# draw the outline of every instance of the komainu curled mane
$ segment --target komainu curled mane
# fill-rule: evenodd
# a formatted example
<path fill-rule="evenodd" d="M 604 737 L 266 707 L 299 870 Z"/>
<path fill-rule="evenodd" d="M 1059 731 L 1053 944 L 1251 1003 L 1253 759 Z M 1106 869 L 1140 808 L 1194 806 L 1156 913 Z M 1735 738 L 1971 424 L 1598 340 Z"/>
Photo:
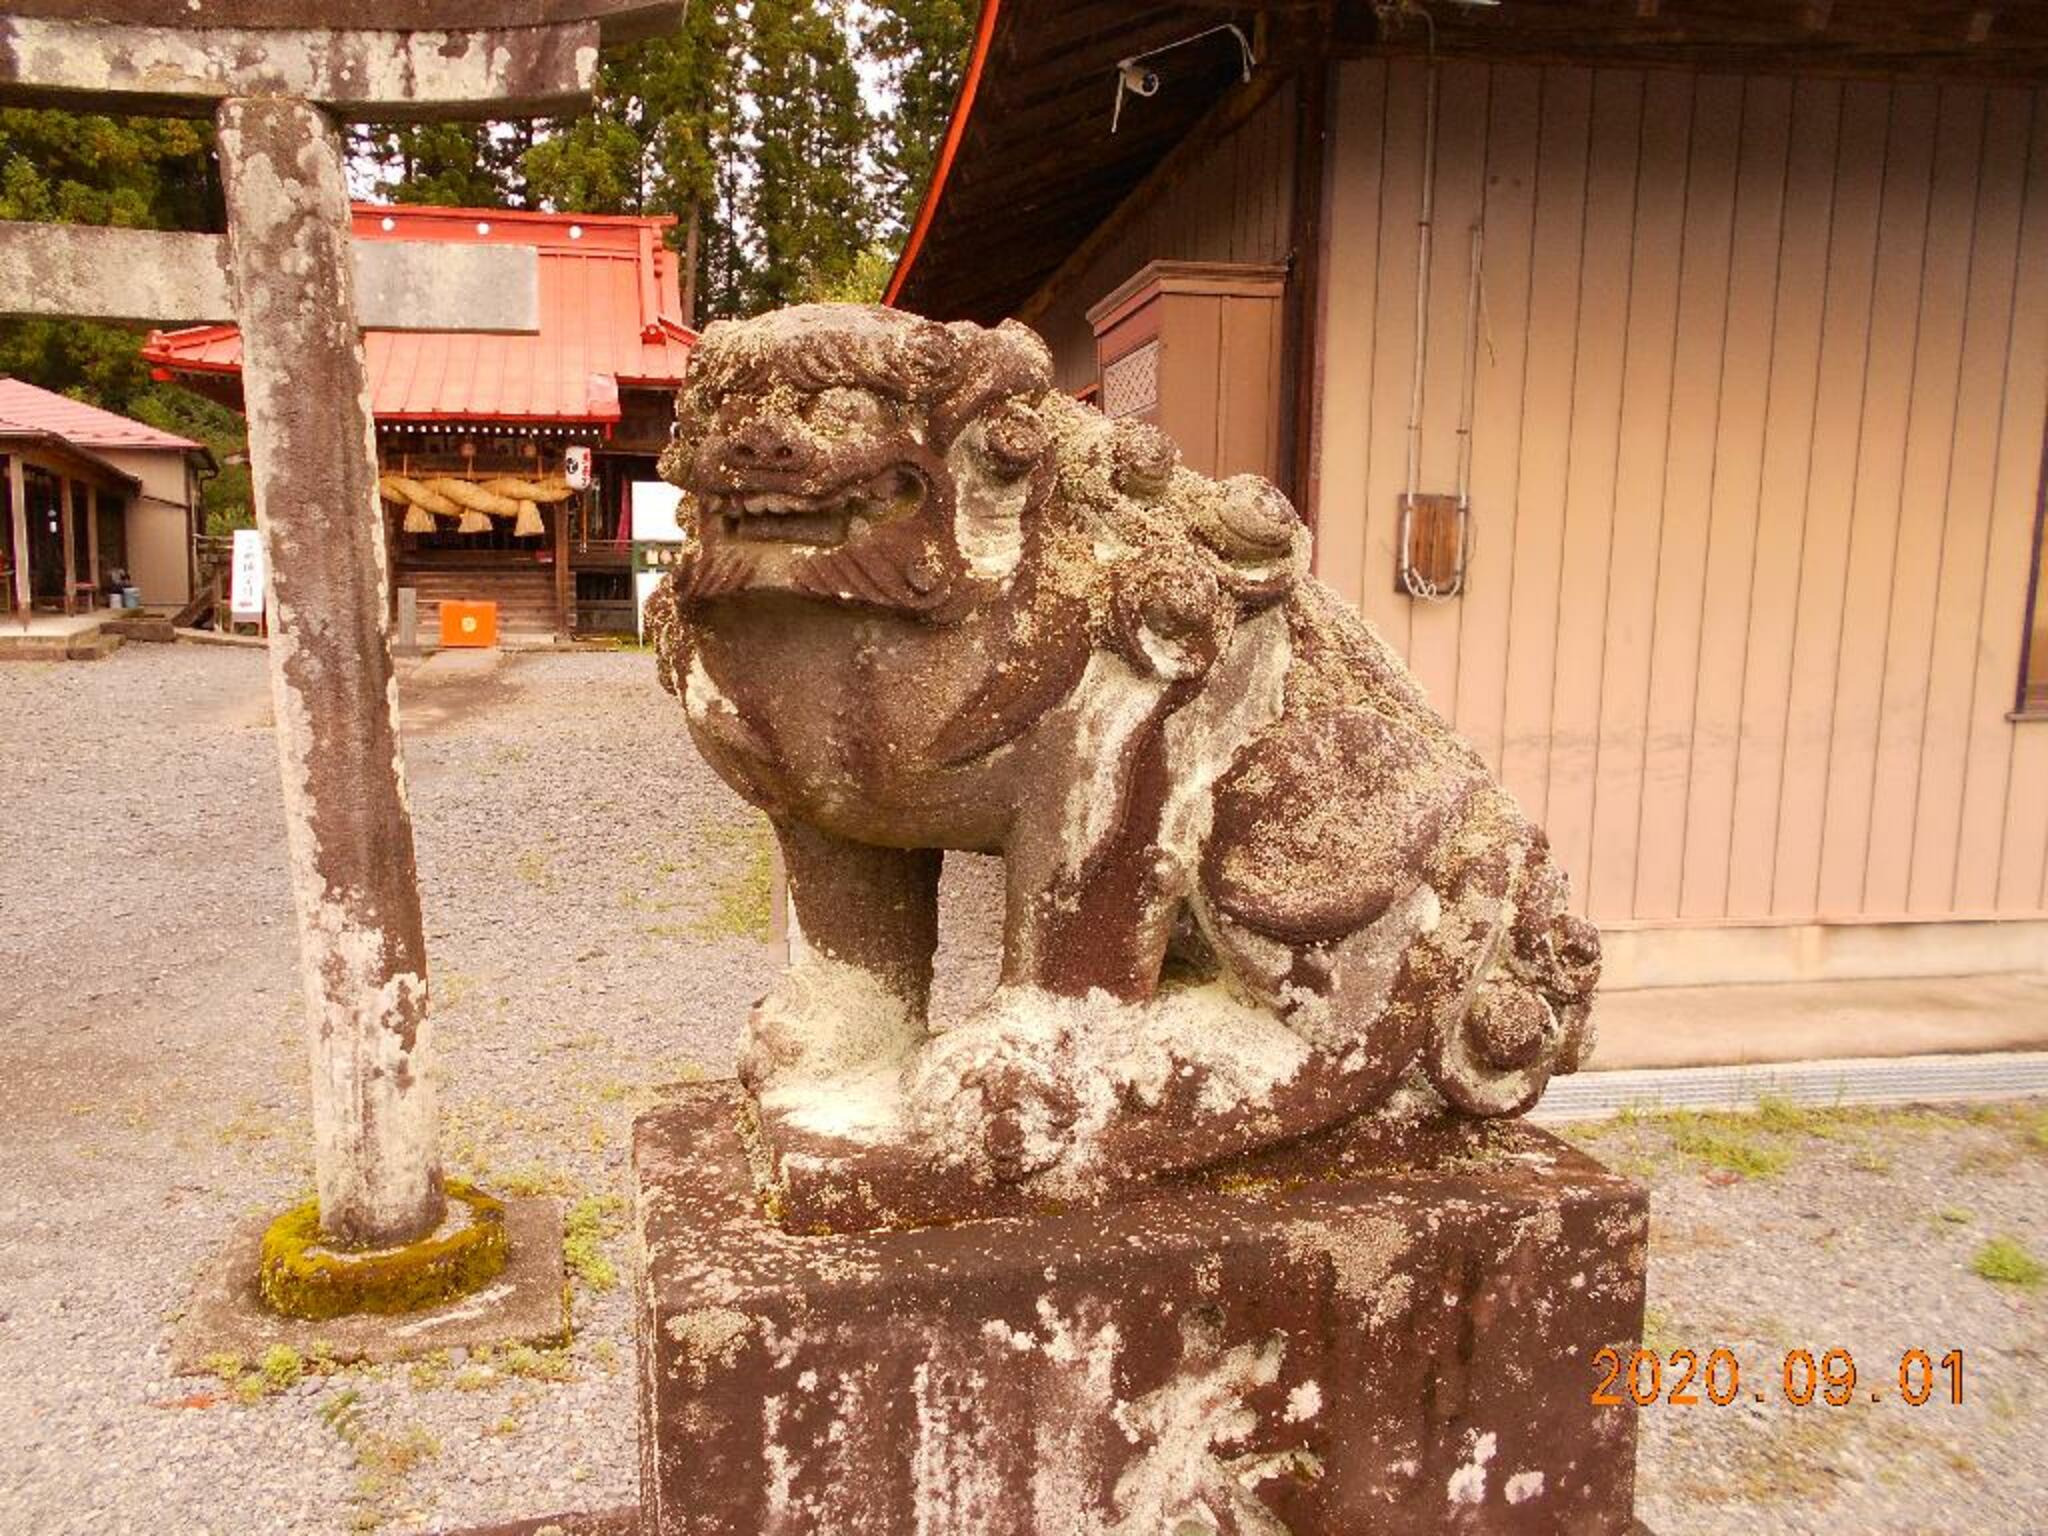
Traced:
<path fill-rule="evenodd" d="M 897 1156 L 971 1186 L 1071 1193 L 1232 1155 L 1397 1102 L 1404 1114 L 1440 1100 L 1469 1115 L 1517 1114 L 1586 1053 L 1598 935 L 1573 915 L 1544 841 L 1369 628 L 1308 574 L 1309 534 L 1280 492 L 1252 475 L 1216 482 L 1189 471 L 1155 428 L 1105 419 L 1053 389 L 1047 349 L 1025 328 L 948 325 L 859 306 L 807 306 L 705 331 L 663 472 L 685 489 L 686 554 L 651 610 L 660 668 L 707 760 L 773 820 L 789 868 L 801 956 L 751 1016 L 740 1062 L 779 1172 Z M 935 1036 L 926 1027 L 941 853 L 948 848 L 1001 854 L 1008 884 L 1001 985 L 968 1021 Z"/>

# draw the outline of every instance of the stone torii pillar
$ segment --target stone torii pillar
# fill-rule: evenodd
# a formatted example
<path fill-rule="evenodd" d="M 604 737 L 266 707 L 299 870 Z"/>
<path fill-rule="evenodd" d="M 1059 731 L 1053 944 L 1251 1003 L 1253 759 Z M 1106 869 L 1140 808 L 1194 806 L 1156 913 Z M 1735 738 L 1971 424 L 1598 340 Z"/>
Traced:
<path fill-rule="evenodd" d="M 445 1209 L 430 1047 L 428 972 L 391 659 L 384 535 L 360 328 L 535 330 L 538 318 L 536 256 L 532 249 L 351 244 L 339 121 L 485 118 L 565 112 L 587 104 L 600 45 L 679 24 L 682 0 L 270 0 L 17 0 L 0 20 L 0 104 L 214 116 L 228 212 L 227 236 L 14 224 L 0 227 L 0 311 L 188 323 L 230 318 L 240 324 L 256 509 L 269 557 L 273 627 L 269 658 L 311 1055 L 320 1228 L 333 1239 L 358 1247 L 398 1246 L 436 1231 Z"/>

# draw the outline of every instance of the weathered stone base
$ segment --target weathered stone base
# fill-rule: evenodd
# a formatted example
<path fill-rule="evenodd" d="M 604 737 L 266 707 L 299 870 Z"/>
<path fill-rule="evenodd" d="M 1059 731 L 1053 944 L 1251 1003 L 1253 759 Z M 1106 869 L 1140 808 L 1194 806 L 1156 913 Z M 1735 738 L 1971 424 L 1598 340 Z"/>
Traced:
<path fill-rule="evenodd" d="M 316 1321 L 287 1317 L 272 1310 L 258 1294 L 257 1277 L 268 1218 L 258 1217 L 241 1228 L 198 1277 L 190 1302 L 171 1336 L 171 1368 L 178 1374 L 204 1373 L 208 1357 L 228 1353 L 253 1362 L 273 1345 L 285 1344 L 305 1355 L 321 1353 L 340 1361 L 386 1361 L 417 1357 L 437 1350 L 485 1344 L 553 1344 L 566 1339 L 570 1328 L 568 1289 L 563 1266 L 563 1231 L 559 1204 L 545 1198 L 506 1199 L 504 1224 L 510 1250 L 503 1271 L 480 1290 L 437 1307 L 400 1315 L 359 1314 Z"/>
<path fill-rule="evenodd" d="M 1590 1405 L 1598 1348 L 1631 1346 L 1640 1334 L 1647 1221 L 1645 1194 L 1565 1144 L 1522 1124 L 1449 1122 L 1411 1133 L 1400 1165 L 1389 1144 L 1348 1130 L 1103 1206 L 905 1231 L 795 1237 L 763 1217 L 737 1127 L 738 1087 L 716 1082 L 640 1120 L 636 1133 L 637 1212 L 646 1258 L 640 1293 L 643 1527 L 648 1536 L 798 1536 L 1202 1536 L 1356 1536 L 1360 1533 L 1627 1533 L 1633 1529 L 1634 1414 Z"/>

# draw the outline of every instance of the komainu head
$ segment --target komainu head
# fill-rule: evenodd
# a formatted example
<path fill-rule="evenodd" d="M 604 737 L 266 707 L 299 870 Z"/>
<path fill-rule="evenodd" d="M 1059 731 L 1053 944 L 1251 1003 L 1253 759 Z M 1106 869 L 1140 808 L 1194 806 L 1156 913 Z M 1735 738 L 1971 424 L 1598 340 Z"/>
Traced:
<path fill-rule="evenodd" d="M 1023 327 L 948 326 L 880 307 L 820 304 L 709 326 L 695 352 L 663 474 L 687 492 L 686 515 L 701 546 L 691 597 L 708 598 L 743 590 L 781 590 L 942 618 L 974 604 L 976 585 L 1000 578 L 1015 561 L 1023 508 L 1049 447 L 1039 409 L 1050 389 L 1051 363 L 1043 342 Z"/>
<path fill-rule="evenodd" d="M 960 617 L 1025 577 L 1038 586 L 1056 582 L 1103 623 L 1114 570 L 1157 591 L 1153 601 L 1223 609 L 1272 601 L 1307 567 L 1308 535 L 1285 498 L 1256 475 L 1215 482 L 1184 469 L 1172 442 L 1138 421 L 1112 423 L 1053 389 L 1050 355 L 1040 338 L 1019 325 L 942 324 L 880 307 L 816 304 L 708 327 L 694 355 L 662 473 L 686 492 L 685 523 L 700 545 L 674 596 L 684 604 L 750 591 L 781 591 L 943 622 Z"/>

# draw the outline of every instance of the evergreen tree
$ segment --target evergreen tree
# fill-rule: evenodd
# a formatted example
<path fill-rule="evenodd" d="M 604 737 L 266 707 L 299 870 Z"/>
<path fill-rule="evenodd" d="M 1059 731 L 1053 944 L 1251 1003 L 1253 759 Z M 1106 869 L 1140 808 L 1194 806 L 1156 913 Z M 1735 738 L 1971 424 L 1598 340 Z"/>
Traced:
<path fill-rule="evenodd" d="M 884 118 L 876 156 L 880 195 L 888 233 L 901 242 L 929 183 L 932 168 L 964 71 L 977 8 L 965 0 L 870 0 L 866 40 L 868 55 L 879 64 L 894 101 Z"/>
<path fill-rule="evenodd" d="M 596 212 L 666 213 L 680 220 L 676 240 L 685 255 L 685 304 L 690 309 L 698 272 L 722 272 L 730 266 L 732 209 L 720 202 L 720 170 L 739 153 L 735 107 L 738 73 L 734 18 L 728 7 L 693 5 L 678 35 L 653 39 L 608 52 L 601 60 L 592 113 L 544 127 L 521 160 L 528 193 L 538 205 Z M 730 280 L 710 285 L 714 301 L 732 299 Z"/>
<path fill-rule="evenodd" d="M 531 124 L 447 122 L 389 125 L 353 124 L 348 132 L 355 193 L 402 204 L 454 207 L 526 207 L 525 189 L 519 172 L 520 158 L 532 140 Z"/>
<path fill-rule="evenodd" d="M 753 0 L 748 13 L 750 35 L 742 88 L 751 106 L 752 177 L 744 185 L 741 207 L 754 258 L 743 291 L 749 309 L 763 309 L 798 301 L 845 283 L 870 242 L 873 220 L 871 189 L 861 164 L 871 125 L 854 68 L 843 10 L 834 0 Z"/>

